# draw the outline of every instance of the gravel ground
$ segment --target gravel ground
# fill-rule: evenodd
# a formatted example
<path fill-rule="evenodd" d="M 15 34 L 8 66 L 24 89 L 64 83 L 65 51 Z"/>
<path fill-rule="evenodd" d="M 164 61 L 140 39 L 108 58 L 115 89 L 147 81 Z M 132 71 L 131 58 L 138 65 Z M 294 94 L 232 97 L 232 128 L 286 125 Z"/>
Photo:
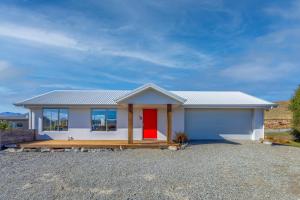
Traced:
<path fill-rule="evenodd" d="M 181 199 L 300 199 L 300 148 L 281 146 L 272 146 L 248 142 L 244 143 L 207 143 L 188 146 L 185 150 L 177 151 L 142 149 L 134 150 L 91 152 L 87 153 L 81 152 L 59 152 L 49 153 L 30 152 L 16 153 L 0 152 L 0 199 Z"/>

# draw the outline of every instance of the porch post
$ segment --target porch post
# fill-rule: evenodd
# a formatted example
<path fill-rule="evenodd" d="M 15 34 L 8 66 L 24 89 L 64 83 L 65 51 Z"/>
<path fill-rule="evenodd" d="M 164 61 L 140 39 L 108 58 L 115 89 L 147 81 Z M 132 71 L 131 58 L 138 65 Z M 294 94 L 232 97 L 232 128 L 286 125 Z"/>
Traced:
<path fill-rule="evenodd" d="M 28 119 L 28 129 L 32 129 L 32 112 L 30 108 Z"/>
<path fill-rule="evenodd" d="M 132 144 L 133 142 L 133 104 L 128 104 L 128 144 Z"/>
<path fill-rule="evenodd" d="M 172 104 L 167 104 L 167 143 L 171 143 L 172 141 Z"/>

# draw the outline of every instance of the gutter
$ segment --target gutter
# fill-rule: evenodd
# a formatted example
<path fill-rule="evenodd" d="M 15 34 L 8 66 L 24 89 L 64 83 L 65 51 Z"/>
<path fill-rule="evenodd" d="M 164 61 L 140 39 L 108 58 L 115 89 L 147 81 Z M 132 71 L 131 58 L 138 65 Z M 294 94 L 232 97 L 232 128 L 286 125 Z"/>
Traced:
<path fill-rule="evenodd" d="M 272 109 L 278 107 L 278 105 L 276 104 L 246 104 L 242 105 L 224 104 L 225 105 L 217 104 L 205 104 L 201 105 L 197 104 L 191 104 L 189 105 L 183 105 L 184 108 L 239 108 L 243 109 L 247 108 L 251 109 L 255 108 L 268 109 Z"/>

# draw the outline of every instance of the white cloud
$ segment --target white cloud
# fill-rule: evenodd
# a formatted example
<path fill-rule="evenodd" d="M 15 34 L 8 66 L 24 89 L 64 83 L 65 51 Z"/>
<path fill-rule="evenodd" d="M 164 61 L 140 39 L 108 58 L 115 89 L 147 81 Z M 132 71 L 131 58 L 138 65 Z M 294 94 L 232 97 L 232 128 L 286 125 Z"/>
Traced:
<path fill-rule="evenodd" d="M 22 74 L 22 70 L 17 69 L 16 67 L 12 65 L 8 62 L 3 60 L 0 60 L 0 80 L 15 78 L 21 75 Z"/>
<path fill-rule="evenodd" d="M 164 74 L 160 75 L 160 76 L 162 80 L 167 80 L 174 81 L 179 78 L 176 77 L 171 75 L 165 74 Z"/>
<path fill-rule="evenodd" d="M 275 6 L 267 8 L 266 11 L 268 14 L 276 16 L 279 16 L 286 19 L 300 19 L 300 0 L 295 0 L 288 8 L 284 7 L 275 7 Z"/>
<path fill-rule="evenodd" d="M 250 63 L 246 63 L 230 67 L 225 69 L 221 71 L 221 75 L 230 78 L 240 81 L 244 82 L 248 82 L 269 81 L 273 81 L 285 76 L 289 74 L 294 69 L 294 65 L 290 63 L 282 63 L 277 66 L 273 66 L 267 63 L 261 62 L 263 63 L 248 62 Z"/>
<path fill-rule="evenodd" d="M 125 50 L 119 49 L 113 46 L 110 46 L 110 49 L 100 49 L 97 53 L 104 54 L 114 56 L 125 57 L 142 61 L 170 68 L 190 69 L 205 68 L 213 65 L 214 59 L 210 56 L 192 49 L 177 45 L 178 46 L 176 49 L 168 47 L 155 50 L 153 52 L 145 50 L 131 50 L 129 49 Z"/>
<path fill-rule="evenodd" d="M 79 50 L 83 53 L 88 54 L 113 56 L 124 57 L 154 64 L 170 68 L 196 69 L 208 67 L 212 65 L 214 60 L 211 56 L 196 50 L 183 46 L 183 45 L 171 43 L 166 41 L 154 42 L 151 44 L 149 49 L 145 48 L 139 48 L 134 45 L 128 43 L 122 44 L 121 39 L 108 36 L 106 36 L 102 39 L 81 38 L 82 41 L 77 40 L 60 31 L 43 29 L 36 27 L 26 26 L 10 23 L 0 23 L 0 36 L 8 37 L 32 42 L 45 45 L 74 50 Z"/>
<path fill-rule="evenodd" d="M 282 21 L 278 20 L 277 21 L 276 25 L 269 26 L 269 32 L 252 40 L 245 52 L 239 56 L 236 56 L 232 66 L 220 71 L 221 76 L 230 78 L 234 80 L 246 82 L 271 82 L 281 80 L 286 80 L 289 76 L 288 80 L 293 82 L 297 81 L 297 77 L 294 75 L 300 72 L 299 63 L 299 53 L 300 49 L 299 45 L 300 39 L 300 27 L 298 23 L 290 24 L 291 20 L 300 19 L 300 0 L 292 2 L 291 6 L 285 7 L 270 7 L 264 10 L 270 15 L 282 17 Z"/>
<path fill-rule="evenodd" d="M 17 39 L 22 40 L 39 43 L 41 44 L 60 47 L 74 49 L 79 50 L 83 50 L 84 48 L 77 43 L 79 42 L 74 39 L 75 38 L 70 37 L 63 33 L 57 32 L 54 30 L 46 30 L 34 27 L 23 26 L 15 24 L 9 23 L 0 23 L 0 35 L 3 36 Z"/>
<path fill-rule="evenodd" d="M 295 46 L 299 47 L 298 43 L 300 42 L 300 27 L 295 27 L 297 28 L 282 28 L 284 29 L 274 31 L 270 33 L 257 38 L 257 43 L 261 44 L 270 46 L 279 45 L 281 45 L 277 47 L 283 47 L 282 45 L 291 47 L 295 45 Z"/>
<path fill-rule="evenodd" d="M 1 86 L 0 84 L 0 92 L 1 96 L 6 96 L 11 95 L 16 93 L 9 88 L 5 86 Z"/>
<path fill-rule="evenodd" d="M 145 84 L 147 81 L 144 80 L 136 77 L 132 77 L 126 78 L 125 76 L 121 76 L 108 73 L 102 72 L 100 76 L 107 78 L 111 80 L 113 80 L 123 82 L 137 84 Z"/>
<path fill-rule="evenodd" d="M 1 61 L 0 59 L 0 72 L 1 74 L 4 70 L 8 69 L 9 65 L 8 62 L 4 61 Z"/>

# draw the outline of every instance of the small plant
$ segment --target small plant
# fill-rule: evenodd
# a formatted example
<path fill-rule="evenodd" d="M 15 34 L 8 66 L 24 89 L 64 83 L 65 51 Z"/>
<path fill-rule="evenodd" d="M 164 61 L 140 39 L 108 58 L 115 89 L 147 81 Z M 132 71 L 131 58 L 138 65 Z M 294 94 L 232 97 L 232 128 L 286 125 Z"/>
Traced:
<path fill-rule="evenodd" d="M 295 141 L 300 141 L 300 134 L 299 130 L 295 129 L 294 128 L 291 132 L 291 134 L 294 138 Z"/>
<path fill-rule="evenodd" d="M 9 127 L 9 126 L 8 122 L 4 120 L 0 120 L 0 130 L 3 131 L 8 129 Z"/>
<path fill-rule="evenodd" d="M 181 144 L 187 143 L 188 139 L 187 135 L 183 132 L 177 132 L 175 138 L 175 142 Z"/>

